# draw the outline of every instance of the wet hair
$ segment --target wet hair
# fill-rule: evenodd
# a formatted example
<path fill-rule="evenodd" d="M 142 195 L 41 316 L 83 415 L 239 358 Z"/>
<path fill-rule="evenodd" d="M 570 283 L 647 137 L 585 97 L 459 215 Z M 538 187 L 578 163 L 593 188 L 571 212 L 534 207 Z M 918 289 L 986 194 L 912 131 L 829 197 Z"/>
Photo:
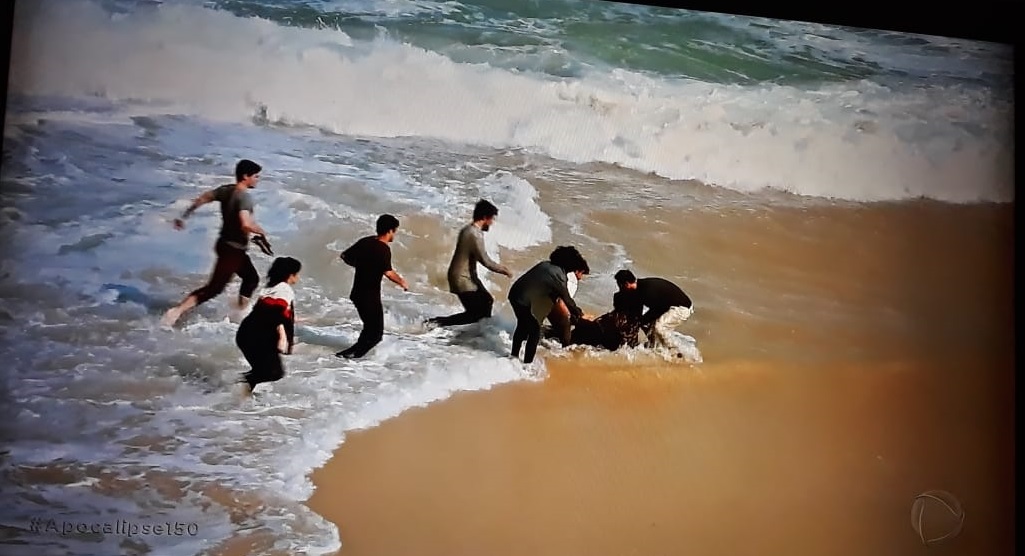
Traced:
<path fill-rule="evenodd" d="M 620 285 L 637 282 L 636 276 L 629 270 L 624 269 L 617 272 L 614 276 L 616 283 Z"/>
<path fill-rule="evenodd" d="M 278 257 L 273 262 L 267 273 L 267 287 L 272 287 L 284 281 L 292 275 L 300 272 L 301 268 L 301 263 L 297 259 L 290 257 Z"/>
<path fill-rule="evenodd" d="M 475 205 L 473 213 L 473 221 L 478 221 L 497 216 L 499 211 L 497 207 L 487 200 L 481 199 Z"/>
<path fill-rule="evenodd" d="M 399 220 L 395 217 L 389 214 L 384 214 L 379 217 L 376 222 L 376 232 L 378 236 L 382 236 L 391 231 L 396 230 L 399 226 Z"/>
<path fill-rule="evenodd" d="M 243 159 L 237 163 L 235 171 L 236 181 L 240 182 L 247 177 L 261 172 L 262 168 L 259 164 L 247 159 Z"/>
<path fill-rule="evenodd" d="M 549 258 L 550 262 L 561 268 L 567 273 L 581 271 L 584 275 L 589 274 L 589 268 L 588 264 L 576 247 L 570 246 L 558 246 L 551 254 Z"/>

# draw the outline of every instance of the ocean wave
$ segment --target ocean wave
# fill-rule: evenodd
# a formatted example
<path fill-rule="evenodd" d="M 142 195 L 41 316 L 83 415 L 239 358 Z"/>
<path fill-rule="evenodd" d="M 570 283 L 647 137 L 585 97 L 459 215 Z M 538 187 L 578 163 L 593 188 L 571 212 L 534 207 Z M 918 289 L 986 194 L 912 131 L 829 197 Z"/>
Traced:
<path fill-rule="evenodd" d="M 11 71 L 11 92 L 29 95 L 94 96 L 133 104 L 133 111 L 177 112 L 224 120 L 250 121 L 257 112 L 268 122 L 317 127 L 341 134 L 375 137 L 417 136 L 498 148 L 523 148 L 571 162 L 605 162 L 674 179 L 695 179 L 713 185 L 746 191 L 774 188 L 797 194 L 863 201 L 882 201 L 924 197 L 953 202 L 1010 201 L 1013 195 L 1010 105 L 995 91 L 970 85 L 895 88 L 864 80 L 806 88 L 765 83 L 754 87 L 658 78 L 621 69 L 570 80 L 508 71 L 481 64 L 459 64 L 437 53 L 382 38 L 361 43 L 336 30 L 296 28 L 194 6 L 168 6 L 115 18 L 91 2 L 45 2 L 19 7 Z"/>

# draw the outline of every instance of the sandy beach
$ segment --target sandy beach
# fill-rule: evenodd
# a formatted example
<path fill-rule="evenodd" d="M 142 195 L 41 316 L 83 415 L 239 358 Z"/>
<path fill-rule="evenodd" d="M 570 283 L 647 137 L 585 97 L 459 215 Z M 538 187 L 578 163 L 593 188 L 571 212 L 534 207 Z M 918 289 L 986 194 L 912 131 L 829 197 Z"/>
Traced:
<path fill-rule="evenodd" d="M 1010 554 L 1013 547 L 1013 484 L 1012 377 L 1007 366 L 981 372 L 973 365 L 952 365 L 936 380 L 936 370 L 896 362 L 872 370 L 849 368 L 771 370 L 755 364 L 715 368 L 591 365 L 582 360 L 551 360 L 547 381 L 499 386 L 488 392 L 464 393 L 426 408 L 414 409 L 371 430 L 352 432 L 327 465 L 312 474 L 317 489 L 308 504 L 339 526 L 343 555 L 553 555 L 938 554 L 979 555 Z M 967 516 L 960 536 L 926 547 L 910 524 L 913 497 L 932 488 L 950 491 L 962 502 Z M 938 536 L 949 523 L 941 513 L 928 513 L 929 535 Z"/>
<path fill-rule="evenodd" d="M 0 267 L 0 401 L 0 555 L 64 554 L 341 556 L 1003 556 L 1014 542 L 1014 49 L 1008 44 L 608 2 L 493 0 L 203 0 L 32 0 L 15 8 L 0 187 L 0 240 L 8 256 Z M 462 327 L 430 329 L 424 320 L 461 311 L 446 278 L 457 236 L 481 198 L 500 208 L 484 249 L 518 278 L 563 244 L 577 247 L 590 265 L 573 298 L 587 314 L 610 310 L 619 269 L 672 280 L 694 301 L 693 314 L 670 335 L 677 353 L 541 348 L 546 374 L 508 357 L 516 324 L 507 300 L 514 279 L 481 270 L 495 317 Z M 203 205 L 177 231 L 172 223 L 205 192 L 230 182 L 242 158 L 262 165 L 252 213 L 276 254 L 248 249 L 261 278 L 279 256 L 302 261 L 301 280 L 295 285 L 296 345 L 281 378 L 242 399 L 237 381 L 251 367 L 238 348 L 240 278 L 167 329 L 159 316 L 210 279 L 218 236 L 233 220 L 232 203 Z M 333 356 L 356 342 L 364 324 L 350 297 L 355 273 L 338 254 L 374 229 L 383 213 L 400 219 L 390 262 L 410 288 L 382 282 L 384 339 L 356 361 Z M 964 506 L 963 528 L 957 536 L 926 547 L 911 525 L 914 499 L 929 490 L 949 491 Z M 95 533 L 104 521 L 189 524 L 188 535 Z M 931 538 L 950 525 L 934 503 L 923 521 Z"/>
<path fill-rule="evenodd" d="M 695 365 L 629 361 L 623 356 L 544 355 L 550 375 L 542 382 L 503 385 L 410 410 L 371 429 L 349 432 L 332 459 L 311 475 L 316 488 L 308 506 L 338 525 L 343 556 L 515 555 L 519 556 L 726 555 L 1009 555 L 1013 548 L 1014 389 L 1010 265 L 1010 210 L 1006 207 L 952 208 L 928 203 L 860 210 L 659 213 L 596 217 L 590 233 L 617 237 L 653 269 L 690 285 L 699 310 L 679 329 L 697 337 L 705 360 Z M 911 524 L 914 497 L 931 490 L 950 491 L 963 506 L 965 519 L 959 536 L 926 546 Z M 715 299 L 723 292 L 778 317 L 738 321 Z M 748 297 L 727 278 L 738 270 L 779 293 Z M 931 506 L 923 519 L 927 539 L 942 536 L 954 522 Z M 828 301 L 867 311 L 854 318 L 834 319 Z M 663 257 L 652 237 L 673 238 L 677 257 Z M 697 269 L 722 277 L 719 281 L 680 278 Z"/>

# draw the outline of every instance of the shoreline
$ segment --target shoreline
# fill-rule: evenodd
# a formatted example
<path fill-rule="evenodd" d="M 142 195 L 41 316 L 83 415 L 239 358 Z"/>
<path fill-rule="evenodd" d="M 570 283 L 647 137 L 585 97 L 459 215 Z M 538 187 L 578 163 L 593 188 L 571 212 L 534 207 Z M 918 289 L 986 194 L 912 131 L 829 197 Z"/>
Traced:
<path fill-rule="evenodd" d="M 915 363 L 787 369 L 759 363 L 646 366 L 589 365 L 586 359 L 549 358 L 546 381 L 506 383 L 484 391 L 460 392 L 445 400 L 409 410 L 370 429 L 349 432 L 328 462 L 310 474 L 316 490 L 305 504 L 338 527 L 343 556 L 487 554 L 491 555 L 754 554 L 924 554 L 939 547 L 949 554 L 1009 554 L 1014 545 L 1013 488 L 1013 371 L 981 373 L 979 364 L 938 369 Z M 931 489 L 949 490 L 965 505 L 967 516 L 962 533 L 940 545 L 924 546 L 911 526 L 910 511 L 915 496 Z M 937 372 L 950 373 L 945 381 L 934 380 Z"/>

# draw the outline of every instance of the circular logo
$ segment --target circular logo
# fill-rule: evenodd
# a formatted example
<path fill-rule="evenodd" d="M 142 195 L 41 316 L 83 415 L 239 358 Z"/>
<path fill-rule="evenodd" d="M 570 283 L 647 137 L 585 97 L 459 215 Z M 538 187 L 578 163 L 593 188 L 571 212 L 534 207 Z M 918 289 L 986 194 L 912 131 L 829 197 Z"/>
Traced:
<path fill-rule="evenodd" d="M 960 533 L 965 519 L 965 512 L 956 497 L 948 492 L 940 490 L 931 490 L 917 495 L 913 501 L 911 512 L 912 526 L 924 544 L 928 545 L 954 537 Z"/>

